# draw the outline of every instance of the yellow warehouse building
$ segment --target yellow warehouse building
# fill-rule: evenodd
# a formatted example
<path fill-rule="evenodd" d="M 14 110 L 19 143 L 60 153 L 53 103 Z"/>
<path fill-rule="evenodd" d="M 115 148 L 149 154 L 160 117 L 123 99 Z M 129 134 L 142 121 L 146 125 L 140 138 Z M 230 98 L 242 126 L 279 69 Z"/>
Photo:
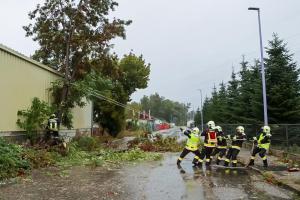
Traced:
<path fill-rule="evenodd" d="M 62 78 L 61 74 L 51 68 L 21 54 L 5 46 L 0 44 L 0 89 L 1 93 L 0 100 L 0 136 L 6 136 L 6 137 L 19 135 L 23 131 L 15 124 L 18 118 L 17 115 L 18 110 L 30 108 L 32 99 L 36 97 L 49 103 L 50 105 L 51 97 L 49 90 L 52 81 Z M 67 130 L 62 128 L 61 133 L 69 134 L 73 136 L 76 134 L 89 134 L 91 129 L 92 111 L 91 103 L 87 103 L 85 107 L 81 108 L 77 107 L 73 109 L 73 130 Z"/>

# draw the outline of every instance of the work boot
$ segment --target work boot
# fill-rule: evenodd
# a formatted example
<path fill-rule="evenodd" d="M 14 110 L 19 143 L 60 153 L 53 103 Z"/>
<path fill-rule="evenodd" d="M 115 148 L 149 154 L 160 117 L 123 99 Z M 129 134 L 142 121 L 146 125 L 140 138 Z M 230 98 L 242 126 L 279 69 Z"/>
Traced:
<path fill-rule="evenodd" d="M 177 166 L 180 166 L 181 165 L 181 161 L 179 160 L 177 160 Z"/>
<path fill-rule="evenodd" d="M 198 163 L 198 160 L 194 158 L 192 162 L 194 165 Z"/>
<path fill-rule="evenodd" d="M 268 167 L 268 164 L 267 160 L 263 160 L 263 167 L 266 168 Z"/>
<path fill-rule="evenodd" d="M 227 167 L 228 167 L 229 163 L 230 162 L 225 161 L 224 166 Z"/>
<path fill-rule="evenodd" d="M 195 167 L 198 166 L 198 162 L 193 161 L 192 163 L 194 168 Z"/>
<path fill-rule="evenodd" d="M 202 162 L 198 162 L 197 165 L 199 168 L 202 168 Z"/>
<path fill-rule="evenodd" d="M 253 166 L 254 164 L 254 159 L 251 159 L 248 165 L 249 166 Z"/>

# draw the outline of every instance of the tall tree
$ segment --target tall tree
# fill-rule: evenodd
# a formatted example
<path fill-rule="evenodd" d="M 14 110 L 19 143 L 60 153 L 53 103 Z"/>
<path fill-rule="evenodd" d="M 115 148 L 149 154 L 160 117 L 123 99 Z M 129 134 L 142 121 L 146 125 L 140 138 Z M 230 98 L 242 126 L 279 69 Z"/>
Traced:
<path fill-rule="evenodd" d="M 229 122 L 226 120 L 229 119 L 230 116 L 228 104 L 228 92 L 226 86 L 224 82 L 221 82 L 220 87 L 218 94 L 218 122 L 221 123 L 225 123 Z"/>
<path fill-rule="evenodd" d="M 214 119 L 212 114 L 213 112 L 213 106 L 212 99 L 207 97 L 206 97 L 203 103 L 203 116 L 204 122 L 207 122 Z"/>
<path fill-rule="evenodd" d="M 38 42 L 40 47 L 33 56 L 33 59 L 53 67 L 64 75 L 64 79 L 62 85 L 58 104 L 59 118 L 61 118 L 63 112 L 67 111 L 74 102 L 68 102 L 72 93 L 71 87 L 74 82 L 86 74 L 91 68 L 91 59 L 99 59 L 101 55 L 109 50 L 110 46 L 109 42 L 116 37 L 121 37 L 125 38 L 125 26 L 129 25 L 132 21 L 126 21 L 118 19 L 109 17 L 110 11 L 113 11 L 118 4 L 112 0 L 97 1 L 93 0 L 48 0 L 42 5 L 38 4 L 35 10 L 29 13 L 29 17 L 33 23 L 23 27 L 27 36 L 33 37 L 33 40 Z"/>
<path fill-rule="evenodd" d="M 181 103 L 167 99 L 157 93 L 150 95 L 150 97 L 146 96 L 143 97 L 140 102 L 141 104 L 142 110 L 147 111 L 148 113 L 149 109 L 151 111 L 151 115 L 157 118 L 162 119 L 168 122 L 173 122 L 177 124 L 178 125 L 185 125 L 187 120 L 187 114 L 191 104 L 187 104 Z"/>
<path fill-rule="evenodd" d="M 228 83 L 228 87 L 227 91 L 228 97 L 228 110 L 230 114 L 230 116 L 228 119 L 230 123 L 237 123 L 241 120 L 240 119 L 238 115 L 238 105 L 239 89 L 238 91 L 239 85 L 239 81 L 236 77 L 236 73 L 233 71 L 232 70 L 231 79 Z"/>
<path fill-rule="evenodd" d="M 129 55 L 125 55 L 120 61 L 114 56 L 110 59 L 108 57 L 105 65 L 97 64 L 98 68 L 98 73 L 104 76 L 109 77 L 113 85 L 110 91 L 111 93 L 104 95 L 118 102 L 118 104 L 114 104 L 110 101 L 102 100 L 98 100 L 94 101 L 94 117 L 95 121 L 101 124 L 104 128 L 108 128 L 111 134 L 115 136 L 124 128 L 125 122 L 125 108 L 119 105 L 126 105 L 130 101 L 130 97 L 137 89 L 141 89 L 146 88 L 148 83 L 150 71 L 150 65 L 146 63 L 142 56 L 137 56 L 131 52 Z"/>
<path fill-rule="evenodd" d="M 249 96 L 249 101 L 250 113 L 246 114 L 249 119 L 248 118 L 249 123 L 256 124 L 262 124 L 263 122 L 263 104 L 262 89 L 261 70 L 261 65 L 259 61 L 257 60 L 256 59 L 254 65 L 250 68 L 249 75 L 249 84 L 248 88 Z"/>
<path fill-rule="evenodd" d="M 290 54 L 287 48 L 287 44 L 282 41 L 275 33 L 273 36 L 273 40 L 269 42 L 269 46 L 266 50 L 268 57 L 265 61 L 266 63 L 266 71 L 267 87 L 268 103 L 269 117 L 270 123 L 298 123 L 300 118 L 300 105 L 299 107 L 300 99 L 300 89 L 299 74 L 300 72 L 296 65 L 296 63 L 293 59 L 293 54 Z"/>
<path fill-rule="evenodd" d="M 202 124 L 201 117 L 201 112 L 199 108 L 198 108 L 194 117 L 195 124 L 197 127 L 201 127 L 201 122 Z"/>
<path fill-rule="evenodd" d="M 137 56 L 131 52 L 129 55 L 125 55 L 123 59 L 119 62 L 119 66 L 121 71 L 122 76 L 120 77 L 120 81 L 122 84 L 124 89 L 129 97 L 138 89 L 141 89 L 146 88 L 149 80 L 150 70 L 150 64 L 146 64 L 145 60 L 144 60 L 142 54 L 141 56 Z"/>

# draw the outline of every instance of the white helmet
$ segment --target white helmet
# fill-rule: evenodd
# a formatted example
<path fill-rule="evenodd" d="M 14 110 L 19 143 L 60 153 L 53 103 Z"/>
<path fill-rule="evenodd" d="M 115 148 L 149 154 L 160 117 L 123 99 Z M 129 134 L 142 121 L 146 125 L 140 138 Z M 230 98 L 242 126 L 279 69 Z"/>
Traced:
<path fill-rule="evenodd" d="M 215 128 L 218 132 L 222 132 L 222 127 L 220 126 L 216 126 Z"/>
<path fill-rule="evenodd" d="M 211 121 L 207 122 L 207 125 L 209 129 L 214 129 L 215 127 L 215 122 L 214 121 Z"/>
<path fill-rule="evenodd" d="M 237 132 L 240 133 L 244 133 L 244 127 L 242 126 L 238 126 L 236 129 Z"/>
<path fill-rule="evenodd" d="M 192 129 L 192 133 L 193 132 L 197 134 L 199 134 L 200 131 L 199 128 L 196 127 Z"/>
<path fill-rule="evenodd" d="M 271 130 L 269 126 L 263 126 L 262 129 L 263 133 L 270 134 L 270 132 Z"/>

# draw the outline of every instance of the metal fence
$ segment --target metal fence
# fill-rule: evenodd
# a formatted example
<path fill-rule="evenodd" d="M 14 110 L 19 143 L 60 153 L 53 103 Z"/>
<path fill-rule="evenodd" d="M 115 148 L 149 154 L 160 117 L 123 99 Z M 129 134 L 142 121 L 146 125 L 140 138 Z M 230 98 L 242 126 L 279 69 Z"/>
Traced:
<path fill-rule="evenodd" d="M 296 149 L 300 152 L 300 124 L 270 124 L 272 137 L 272 144 L 273 148 L 286 149 Z M 231 135 L 235 133 L 235 130 L 237 126 L 244 126 L 245 130 L 246 135 L 247 133 L 247 138 L 250 139 L 255 136 L 257 137 L 260 129 L 262 125 L 244 124 L 222 124 L 220 125 L 225 133 L 225 134 L 229 134 Z"/>

